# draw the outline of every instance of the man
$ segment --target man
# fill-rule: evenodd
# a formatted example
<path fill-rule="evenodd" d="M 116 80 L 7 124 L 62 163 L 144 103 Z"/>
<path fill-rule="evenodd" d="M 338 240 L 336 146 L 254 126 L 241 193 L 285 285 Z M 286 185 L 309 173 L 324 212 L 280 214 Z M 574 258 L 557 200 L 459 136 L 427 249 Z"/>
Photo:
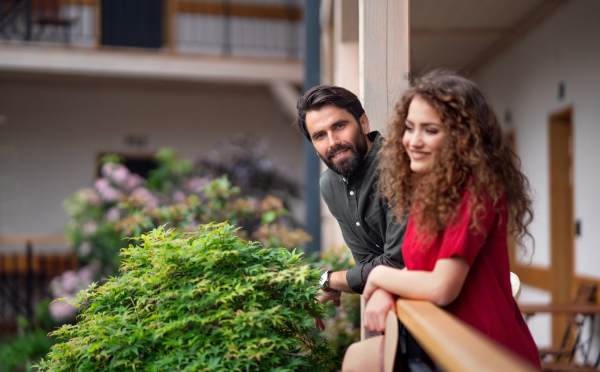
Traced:
<path fill-rule="evenodd" d="M 295 125 L 313 145 L 318 155 L 329 169 L 324 172 L 320 179 L 321 194 L 331 213 L 337 219 L 345 242 L 353 255 L 357 267 L 344 271 L 327 272 L 322 275 L 319 302 L 326 303 L 331 300 L 335 306 L 339 306 L 342 293 L 362 293 L 369 273 L 377 264 L 400 268 L 404 267 L 401 250 L 405 226 L 396 223 L 386 202 L 379 197 L 377 190 L 377 155 L 381 147 L 382 138 L 378 131 L 370 132 L 369 120 L 358 98 L 351 92 L 341 87 L 322 85 L 310 89 L 297 102 L 298 113 Z M 323 330 L 324 325 L 321 319 L 317 319 L 314 324 Z"/>

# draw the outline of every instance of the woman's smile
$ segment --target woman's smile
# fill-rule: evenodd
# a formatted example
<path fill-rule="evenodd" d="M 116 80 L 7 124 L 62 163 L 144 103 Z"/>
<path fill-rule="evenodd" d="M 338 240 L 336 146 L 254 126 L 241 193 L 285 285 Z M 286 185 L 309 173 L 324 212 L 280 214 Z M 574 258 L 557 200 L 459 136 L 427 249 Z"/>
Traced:
<path fill-rule="evenodd" d="M 444 142 L 445 134 L 444 127 L 437 111 L 433 108 L 429 102 L 419 96 L 415 96 L 410 103 L 407 116 L 405 122 L 405 131 L 402 139 L 402 143 L 408 154 L 411 162 L 410 165 L 412 171 L 416 173 L 421 173 L 430 171 L 434 164 L 434 156 Z"/>

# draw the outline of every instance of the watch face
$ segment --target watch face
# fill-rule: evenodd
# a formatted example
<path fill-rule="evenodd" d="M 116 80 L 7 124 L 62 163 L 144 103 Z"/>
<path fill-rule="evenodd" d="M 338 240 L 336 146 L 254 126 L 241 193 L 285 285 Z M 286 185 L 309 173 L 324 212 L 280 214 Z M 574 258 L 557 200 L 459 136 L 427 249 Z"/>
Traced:
<path fill-rule="evenodd" d="M 327 276 L 327 272 L 323 273 L 319 281 L 319 285 L 322 286 L 324 286 L 327 280 L 328 274 Z"/>

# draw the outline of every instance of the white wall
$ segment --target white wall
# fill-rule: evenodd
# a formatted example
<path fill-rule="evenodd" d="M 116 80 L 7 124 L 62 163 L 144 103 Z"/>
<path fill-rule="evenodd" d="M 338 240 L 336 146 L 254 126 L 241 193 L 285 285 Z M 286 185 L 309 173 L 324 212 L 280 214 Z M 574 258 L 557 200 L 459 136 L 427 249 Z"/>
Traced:
<path fill-rule="evenodd" d="M 149 82 L 126 80 L 88 79 L 30 76 L 16 76 L 0 75 L 0 113 L 6 120 L 0 127 L 0 235 L 46 235 L 61 234 L 66 215 L 61 204 L 77 190 L 91 185 L 95 175 L 97 153 L 105 151 L 119 151 L 149 153 L 164 147 L 174 147 L 181 158 L 193 159 L 201 153 L 213 149 L 219 140 L 232 138 L 235 133 L 246 132 L 268 142 L 270 154 L 275 155 L 279 164 L 288 165 L 301 181 L 301 138 L 275 104 L 267 89 L 255 86 L 205 85 L 199 83 Z M 148 136 L 148 146 L 138 150 L 127 147 L 123 138 L 131 134 Z"/>
<path fill-rule="evenodd" d="M 533 230 L 536 240 L 536 252 L 532 262 L 537 266 L 549 267 L 549 199 L 549 165 L 548 160 L 549 146 L 549 114 L 568 107 L 573 107 L 574 139 L 574 174 L 575 218 L 582 222 L 582 234 L 576 240 L 575 274 L 600 277 L 600 231 L 597 227 L 600 222 L 600 168 L 598 143 L 600 136 L 600 43 L 598 38 L 600 34 L 600 1 L 573 0 L 562 7 L 549 19 L 478 74 L 477 80 L 488 95 L 500 117 L 506 109 L 511 111 L 516 134 L 518 150 L 536 195 L 535 218 Z M 559 100 L 557 95 L 559 82 L 565 83 L 565 99 Z"/>
<path fill-rule="evenodd" d="M 600 278 L 600 151 L 600 28 L 600 1 L 572 0 L 561 7 L 549 18 L 478 73 L 476 78 L 492 102 L 501 120 L 506 109 L 511 111 L 518 151 L 535 194 L 535 217 L 532 229 L 536 242 L 536 249 L 532 261 L 534 266 L 546 268 L 550 266 L 549 175 L 549 116 L 553 113 L 569 107 L 573 108 L 574 150 L 574 198 L 575 218 L 581 221 L 581 234 L 575 241 L 575 275 Z M 563 82 L 565 86 L 565 99 L 558 99 L 558 82 Z M 543 329 L 530 324 L 537 342 Z M 523 302 L 535 300 L 538 296 L 529 296 L 525 293 L 520 297 Z"/>

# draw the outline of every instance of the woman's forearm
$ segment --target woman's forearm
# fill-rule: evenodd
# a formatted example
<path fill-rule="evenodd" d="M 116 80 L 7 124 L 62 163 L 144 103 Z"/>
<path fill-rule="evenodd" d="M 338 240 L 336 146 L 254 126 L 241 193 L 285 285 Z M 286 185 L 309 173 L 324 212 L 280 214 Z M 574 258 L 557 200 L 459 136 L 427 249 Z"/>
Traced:
<path fill-rule="evenodd" d="M 468 273 L 469 267 L 465 260 L 459 257 L 453 257 L 448 259 L 442 259 L 438 260 L 433 271 L 422 271 L 400 270 L 384 266 L 378 266 L 371 273 L 368 278 L 364 293 L 366 299 L 368 299 L 375 289 L 381 288 L 400 297 L 412 299 L 430 301 L 439 306 L 444 306 L 452 302 L 459 294 L 465 279 Z"/>

